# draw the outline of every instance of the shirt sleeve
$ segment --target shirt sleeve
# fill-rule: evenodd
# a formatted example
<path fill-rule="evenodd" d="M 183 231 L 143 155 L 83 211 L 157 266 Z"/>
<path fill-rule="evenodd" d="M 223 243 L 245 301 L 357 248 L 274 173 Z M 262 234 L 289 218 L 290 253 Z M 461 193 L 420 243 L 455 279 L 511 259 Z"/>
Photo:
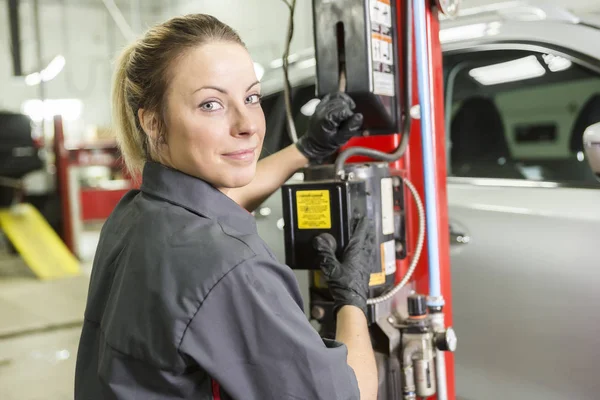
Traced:
<path fill-rule="evenodd" d="M 310 324 L 294 297 L 299 295 L 298 285 L 293 274 L 288 267 L 256 257 L 242 263 L 229 272 L 209 293 L 189 325 L 181 342 L 180 351 L 184 356 L 193 358 L 222 388 L 231 398 L 249 400 L 287 399 L 302 400 L 359 400 L 359 390 L 354 372 L 347 363 L 347 347 L 341 343 L 331 340 L 323 340 Z"/>

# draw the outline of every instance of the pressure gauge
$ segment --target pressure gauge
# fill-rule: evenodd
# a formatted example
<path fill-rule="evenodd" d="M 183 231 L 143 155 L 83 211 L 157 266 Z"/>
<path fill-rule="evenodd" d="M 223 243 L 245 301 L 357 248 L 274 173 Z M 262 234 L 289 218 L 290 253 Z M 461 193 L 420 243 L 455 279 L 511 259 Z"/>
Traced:
<path fill-rule="evenodd" d="M 461 0 L 436 0 L 436 2 L 439 8 L 443 14 L 451 18 L 455 17 L 458 13 Z"/>

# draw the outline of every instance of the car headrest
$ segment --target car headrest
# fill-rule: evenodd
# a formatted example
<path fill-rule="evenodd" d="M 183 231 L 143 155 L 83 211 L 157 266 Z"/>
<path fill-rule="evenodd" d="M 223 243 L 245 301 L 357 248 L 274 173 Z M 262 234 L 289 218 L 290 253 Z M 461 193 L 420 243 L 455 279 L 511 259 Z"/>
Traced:
<path fill-rule="evenodd" d="M 450 136 L 452 142 L 451 157 L 453 162 L 461 162 L 467 160 L 484 160 L 495 161 L 502 157 L 508 160 L 510 156 L 508 144 L 506 140 L 504 126 L 501 114 L 492 99 L 478 96 L 465 100 L 452 120 Z"/>
<path fill-rule="evenodd" d="M 582 108 L 574 124 L 571 132 L 570 147 L 570 151 L 573 153 L 577 153 L 583 151 L 583 135 L 586 129 L 591 125 L 600 122 L 600 94 L 595 94 L 589 98 Z"/>

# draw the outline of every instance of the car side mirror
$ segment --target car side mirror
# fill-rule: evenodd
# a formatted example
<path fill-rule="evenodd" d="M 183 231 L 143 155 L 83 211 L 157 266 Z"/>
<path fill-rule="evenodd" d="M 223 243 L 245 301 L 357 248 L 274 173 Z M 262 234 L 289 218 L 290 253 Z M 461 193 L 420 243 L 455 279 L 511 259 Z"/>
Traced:
<path fill-rule="evenodd" d="M 586 157 L 590 166 L 592 170 L 600 181 L 600 122 L 590 126 L 585 130 L 583 137 L 583 145 Z"/>

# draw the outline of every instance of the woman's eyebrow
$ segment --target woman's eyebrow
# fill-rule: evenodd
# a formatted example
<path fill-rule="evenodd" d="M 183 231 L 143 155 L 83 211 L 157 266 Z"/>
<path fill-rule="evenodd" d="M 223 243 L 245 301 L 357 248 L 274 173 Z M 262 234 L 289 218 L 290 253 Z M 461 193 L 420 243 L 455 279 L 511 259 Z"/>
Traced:
<path fill-rule="evenodd" d="M 219 87 L 213 86 L 203 86 L 203 87 L 196 89 L 193 93 L 206 89 L 212 89 L 220 92 L 224 94 L 228 94 L 228 92 L 224 89 Z M 260 81 L 256 81 L 250 85 L 246 90 L 247 91 L 248 91 L 258 84 L 260 84 Z"/>

